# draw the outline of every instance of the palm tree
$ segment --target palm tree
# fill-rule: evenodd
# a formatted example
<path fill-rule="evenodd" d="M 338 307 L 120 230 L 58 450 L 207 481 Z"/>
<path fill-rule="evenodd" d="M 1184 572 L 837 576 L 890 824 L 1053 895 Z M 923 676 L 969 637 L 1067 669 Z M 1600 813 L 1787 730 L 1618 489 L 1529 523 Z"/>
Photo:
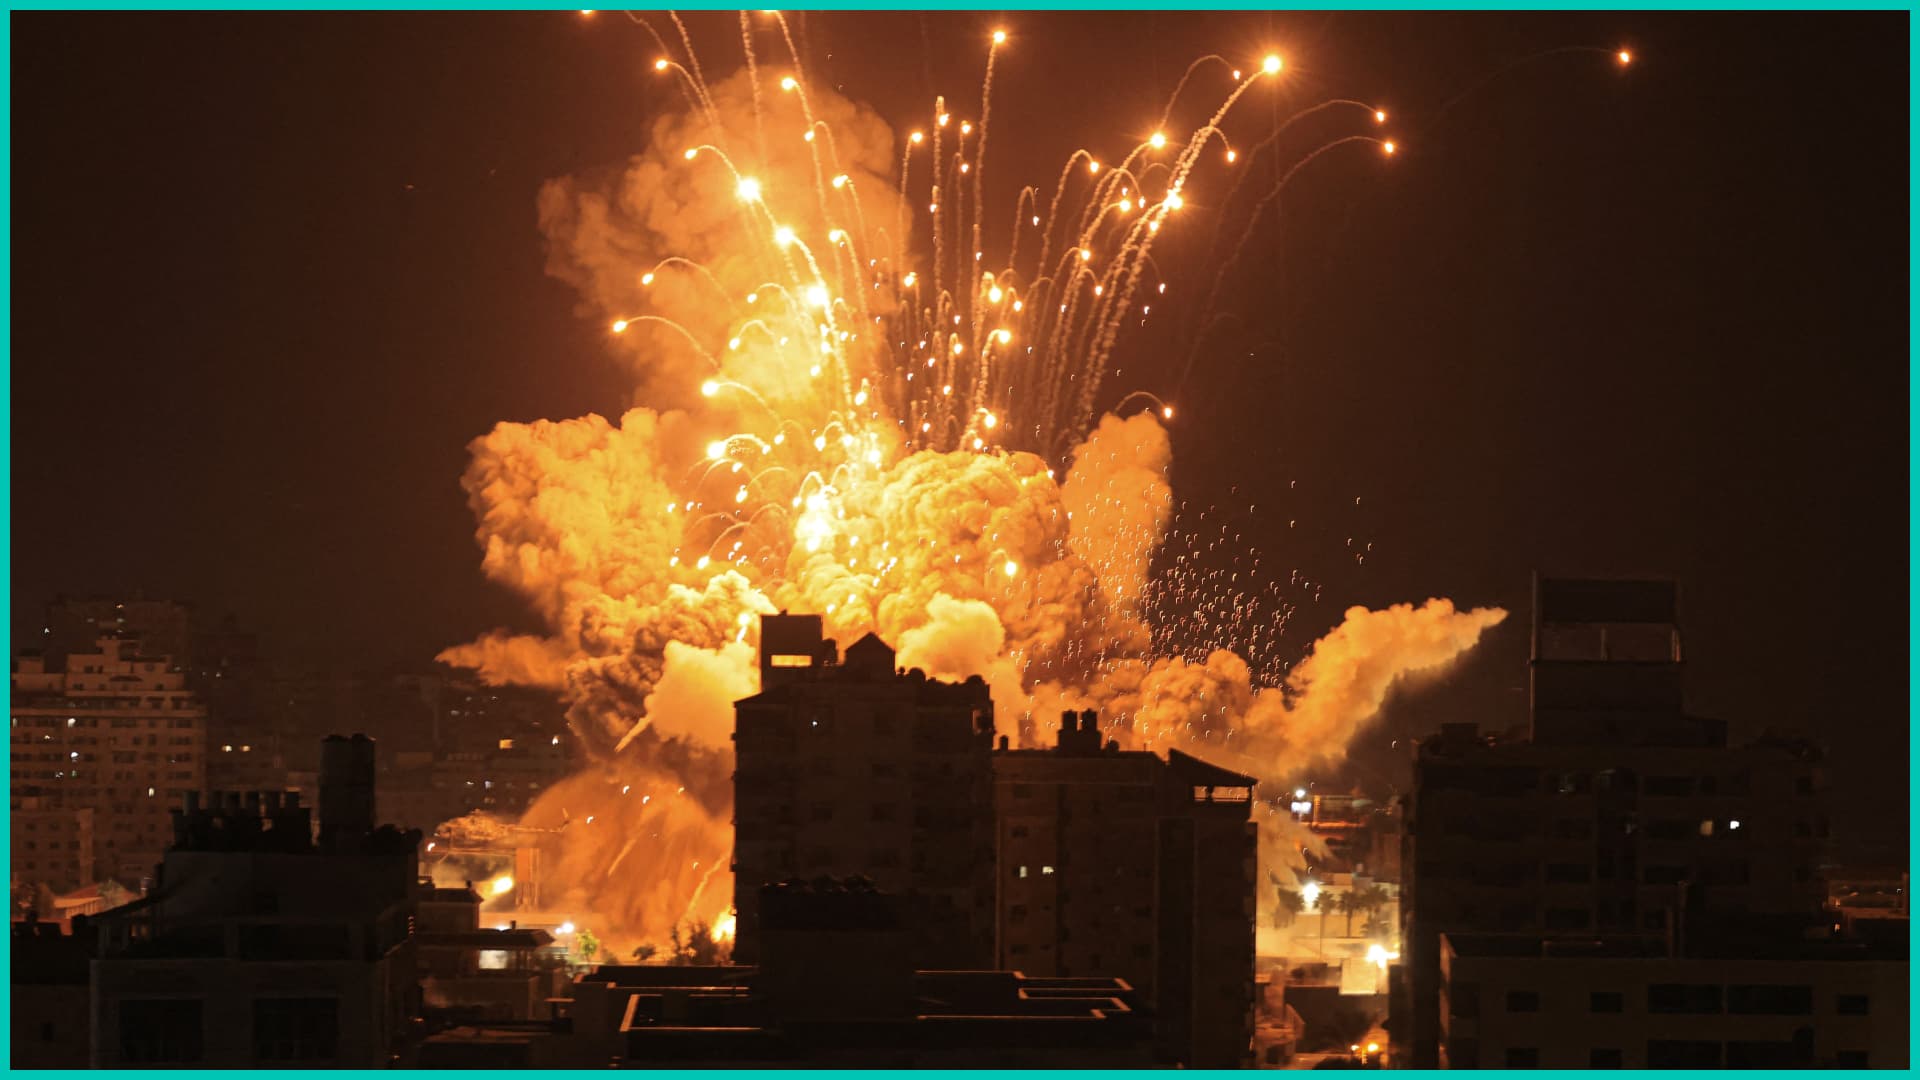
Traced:
<path fill-rule="evenodd" d="M 1375 912 L 1385 906 L 1390 899 L 1385 889 L 1376 884 L 1372 884 L 1353 892 L 1353 901 L 1358 911 L 1370 917 Z"/>
<path fill-rule="evenodd" d="M 1270 883 L 1276 888 L 1278 901 L 1274 915 L 1274 924 L 1277 929 L 1290 926 L 1305 908 L 1304 898 L 1298 889 L 1287 887 L 1277 872 L 1269 871 Z"/>
<path fill-rule="evenodd" d="M 1349 889 L 1339 895 L 1336 901 L 1337 909 L 1346 916 L 1346 931 L 1345 936 L 1352 937 L 1352 923 L 1354 916 L 1362 910 L 1360 901 L 1355 890 Z"/>

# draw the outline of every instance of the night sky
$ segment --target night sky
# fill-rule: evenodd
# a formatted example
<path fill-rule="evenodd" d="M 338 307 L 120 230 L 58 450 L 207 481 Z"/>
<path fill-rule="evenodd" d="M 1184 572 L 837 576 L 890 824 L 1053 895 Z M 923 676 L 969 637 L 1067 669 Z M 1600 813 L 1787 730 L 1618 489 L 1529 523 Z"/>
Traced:
<path fill-rule="evenodd" d="M 898 131 L 924 122 L 935 91 L 973 115 L 988 30 L 1012 32 L 997 73 L 991 178 L 1048 183 L 1078 144 L 1116 157 L 1150 129 L 1189 60 L 1215 51 L 1251 68 L 1270 47 L 1288 57 L 1284 105 L 1353 96 L 1384 105 L 1400 155 L 1347 146 L 1302 171 L 1252 244 L 1228 296 L 1244 318 L 1220 330 L 1184 386 L 1174 379 L 1190 336 L 1177 302 L 1122 355 L 1114 387 L 1152 389 L 1176 402 L 1174 489 L 1190 506 L 1231 508 L 1248 545 L 1325 585 L 1288 634 L 1303 649 L 1347 608 L 1445 596 L 1514 613 L 1449 680 L 1402 695 L 1357 752 L 1352 776 L 1394 776 L 1394 743 L 1455 719 L 1499 727 L 1523 721 L 1530 573 L 1645 573 L 1681 579 L 1692 707 L 1748 737 L 1769 728 L 1815 732 L 1832 747 L 1842 845 L 1904 851 L 1907 744 L 1907 15 L 1142 15 L 815 15 L 801 19 L 814 77 L 874 106 Z M 679 103 L 643 31 L 615 15 L 108 15 L 14 14 L 14 635 L 28 641 L 54 592 L 142 591 L 237 615 L 277 656 L 321 663 L 424 666 L 436 651 L 498 624 L 534 629 L 517 600 L 483 580 L 460 478 L 468 441 L 497 422 L 621 411 L 637 382 L 570 288 L 548 277 L 533 201 L 542 180 L 616 165 L 640 145 L 650 117 Z M 690 16 L 711 76 L 738 63 L 732 16 Z M 1626 45 L 1636 58 L 1624 73 L 1604 54 L 1549 48 Z"/>

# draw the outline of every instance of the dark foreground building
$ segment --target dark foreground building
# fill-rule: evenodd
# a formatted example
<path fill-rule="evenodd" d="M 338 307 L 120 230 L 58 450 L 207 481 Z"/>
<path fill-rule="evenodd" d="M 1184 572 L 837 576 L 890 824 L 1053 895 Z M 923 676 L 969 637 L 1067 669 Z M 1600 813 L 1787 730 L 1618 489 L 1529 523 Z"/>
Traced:
<path fill-rule="evenodd" d="M 1831 1066 L 1869 1049 L 1854 1036 L 1824 1041 L 1749 1019 L 1716 1038 L 1706 1016 L 1791 1015 L 1805 1022 L 1837 1010 L 1838 987 L 1869 976 L 1859 949 L 1806 942 L 1830 934 L 1818 867 L 1828 832 L 1820 752 L 1807 743 L 1779 738 L 1730 747 L 1724 724 L 1685 712 L 1676 589 L 1670 582 L 1541 580 L 1536 585 L 1530 731 L 1499 736 L 1452 724 L 1418 746 L 1413 790 L 1406 800 L 1403 901 L 1405 960 L 1396 970 L 1392 1028 L 1395 1062 L 1411 1067 L 1669 1065 L 1705 1060 L 1712 1041 L 1716 1063 L 1786 1060 Z M 1492 1022 L 1492 1017 L 1576 1006 L 1589 1009 L 1594 1023 L 1528 1023 L 1530 1043 Z M 1689 1015 L 1701 1033 L 1689 1041 L 1658 1025 L 1603 1035 L 1609 1012 L 1624 1016 Z M 1777 989 L 1796 1011 L 1770 1014 L 1751 1002 Z M 1841 964 L 1832 974 L 1791 966 L 1804 963 Z M 1691 995 L 1683 1008 L 1664 1004 L 1673 993 Z M 1784 957 L 1756 967 L 1738 958 Z"/>

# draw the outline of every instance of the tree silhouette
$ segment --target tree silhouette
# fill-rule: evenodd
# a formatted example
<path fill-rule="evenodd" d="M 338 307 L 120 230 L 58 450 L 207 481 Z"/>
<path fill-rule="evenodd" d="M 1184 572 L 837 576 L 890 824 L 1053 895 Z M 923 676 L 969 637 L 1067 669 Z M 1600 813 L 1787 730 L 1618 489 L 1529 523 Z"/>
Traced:
<path fill-rule="evenodd" d="M 1299 890 L 1280 886 L 1277 890 L 1278 903 L 1274 915 L 1274 923 L 1277 928 L 1291 926 L 1305 909 L 1305 902 Z"/>
<path fill-rule="evenodd" d="M 658 946 L 651 943 L 644 943 L 633 950 L 632 958 L 642 963 L 650 962 L 658 952 Z"/>

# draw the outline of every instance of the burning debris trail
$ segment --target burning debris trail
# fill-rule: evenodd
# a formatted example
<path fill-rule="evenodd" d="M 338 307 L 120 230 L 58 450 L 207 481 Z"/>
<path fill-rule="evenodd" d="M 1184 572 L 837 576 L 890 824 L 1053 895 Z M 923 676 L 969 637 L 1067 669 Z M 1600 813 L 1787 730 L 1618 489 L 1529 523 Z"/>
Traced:
<path fill-rule="evenodd" d="M 1283 685 L 1267 688 L 1233 651 L 1186 659 L 1155 651 L 1149 570 L 1173 513 L 1166 406 L 1124 417 L 1099 412 L 1113 351 L 1128 315 L 1168 288 L 1151 256 L 1159 233 L 1179 226 L 1190 185 L 1235 160 L 1227 134 L 1237 103 L 1282 77 L 1278 56 L 1221 76 L 1220 103 L 1189 133 L 1158 132 L 1111 163 L 1078 149 L 1049 186 L 1023 188 L 1014 207 L 983 206 L 993 67 L 1007 36 L 992 35 L 976 121 L 937 100 L 928 122 L 900 139 L 874 113 L 808 80 L 779 13 L 757 32 L 743 21 L 744 70 L 714 82 L 688 49 L 662 47 L 654 68 L 683 88 L 686 109 L 655 121 L 648 144 L 613 177 L 551 181 L 538 202 L 553 273 L 577 287 L 633 358 L 639 405 L 620 417 L 502 424 L 474 442 L 465 481 L 489 577 L 521 593 L 550 630 L 539 637 L 493 633 L 442 655 L 492 681 L 556 688 L 594 764 L 541 798 L 527 822 L 561 831 L 544 892 L 611 940 L 660 943 L 686 921 L 722 925 L 729 903 L 732 702 L 754 691 L 757 616 L 783 609 L 822 613 L 830 636 L 848 642 L 871 630 L 899 647 L 901 661 L 942 677 L 985 676 L 1004 730 L 1028 741 L 1062 707 L 1096 707 L 1128 745 L 1205 747 L 1262 776 L 1282 777 L 1338 754 L 1403 673 L 1445 665 L 1504 615 L 1436 601 L 1375 612 L 1355 608 Z M 757 35 L 784 42 L 780 64 L 751 51 Z M 1206 78 L 1191 73 L 1181 92 L 1196 95 Z"/>

